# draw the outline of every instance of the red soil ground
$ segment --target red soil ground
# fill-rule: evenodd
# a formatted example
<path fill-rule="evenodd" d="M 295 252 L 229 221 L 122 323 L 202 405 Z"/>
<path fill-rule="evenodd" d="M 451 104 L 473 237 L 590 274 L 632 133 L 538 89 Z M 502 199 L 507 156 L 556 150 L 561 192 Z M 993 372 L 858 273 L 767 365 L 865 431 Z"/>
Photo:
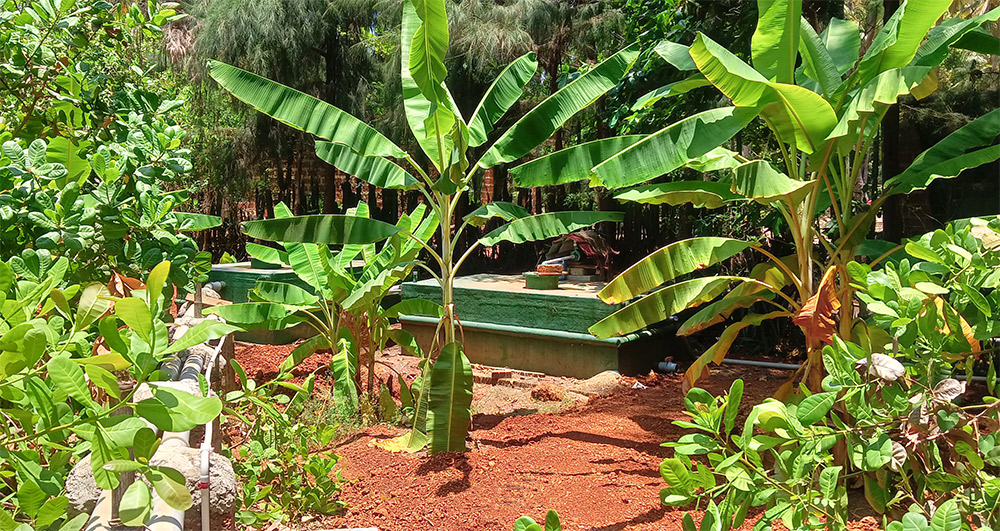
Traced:
<path fill-rule="evenodd" d="M 403 430 L 383 425 L 363 430 L 337 447 L 344 481 L 341 499 L 348 504 L 344 514 L 304 523 L 303 529 L 375 527 L 383 531 L 447 530 L 510 531 L 516 518 L 527 515 L 541 521 L 549 508 L 559 512 L 564 529 L 576 531 L 649 530 L 680 530 L 684 510 L 662 508 L 657 494 L 664 484 L 658 473 L 659 463 L 673 451 L 660 445 L 687 432 L 671 423 L 685 417 L 679 376 L 657 376 L 643 379 L 647 389 L 625 389 L 610 396 L 592 398 L 588 403 L 560 413 L 513 416 L 476 415 L 468 453 L 435 455 L 394 453 L 375 447 L 374 442 L 401 434 Z M 788 377 L 784 373 L 759 369 L 720 369 L 703 386 L 715 394 L 725 391 L 735 377 L 743 378 L 746 385 L 745 410 L 769 395 Z M 851 527 L 857 531 L 872 531 L 881 528 L 868 516 Z M 238 359 L 258 352 L 237 353 Z M 266 367 L 254 367 L 266 374 Z"/>

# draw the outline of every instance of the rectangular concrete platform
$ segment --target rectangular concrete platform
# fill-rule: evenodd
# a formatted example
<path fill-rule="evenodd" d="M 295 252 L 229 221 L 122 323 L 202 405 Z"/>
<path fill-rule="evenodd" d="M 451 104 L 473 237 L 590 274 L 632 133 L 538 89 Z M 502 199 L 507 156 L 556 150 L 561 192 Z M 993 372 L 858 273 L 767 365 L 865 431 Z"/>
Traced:
<path fill-rule="evenodd" d="M 614 370 L 627 374 L 645 373 L 666 356 L 676 354 L 678 349 L 686 349 L 686 344 L 675 336 L 675 326 L 667 325 L 612 339 L 599 340 L 586 331 L 590 326 L 617 310 L 616 306 L 606 304 L 596 297 L 604 283 L 562 283 L 557 290 L 530 290 L 525 288 L 523 277 L 508 275 L 473 275 L 456 279 L 454 290 L 456 313 L 461 324 L 466 354 L 473 363 L 540 372 L 552 375 L 586 378 L 607 370 Z M 405 315 L 400 317 L 403 328 L 413 334 L 422 348 L 429 348 L 438 319 L 434 317 Z M 441 289 L 433 279 L 402 284 L 402 299 L 420 298 L 441 302 Z"/>

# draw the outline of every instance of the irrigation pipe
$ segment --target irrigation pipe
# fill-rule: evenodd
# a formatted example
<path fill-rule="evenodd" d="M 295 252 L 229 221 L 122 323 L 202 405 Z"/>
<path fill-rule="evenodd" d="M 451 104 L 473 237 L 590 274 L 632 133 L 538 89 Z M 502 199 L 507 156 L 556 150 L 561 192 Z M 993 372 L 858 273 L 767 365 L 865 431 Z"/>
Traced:
<path fill-rule="evenodd" d="M 749 360 L 737 359 L 727 359 L 723 359 L 723 363 L 735 365 L 751 366 L 781 370 L 787 370 L 794 371 L 800 369 L 802 365 Z M 980 382 L 987 382 L 986 376 L 973 376 L 971 381 Z M 966 375 L 960 374 L 954 377 L 959 380 L 966 380 Z"/>
<path fill-rule="evenodd" d="M 201 447 L 201 465 L 199 482 L 197 486 L 201 491 L 201 500 L 202 506 L 201 511 L 202 531 L 209 531 L 210 523 L 210 458 L 213 450 L 212 446 L 214 421 L 205 424 L 204 435 Z M 205 377 L 207 382 L 211 382 L 211 373 L 225 343 L 229 336 L 223 336 L 219 341 L 211 357 L 205 367 Z"/>

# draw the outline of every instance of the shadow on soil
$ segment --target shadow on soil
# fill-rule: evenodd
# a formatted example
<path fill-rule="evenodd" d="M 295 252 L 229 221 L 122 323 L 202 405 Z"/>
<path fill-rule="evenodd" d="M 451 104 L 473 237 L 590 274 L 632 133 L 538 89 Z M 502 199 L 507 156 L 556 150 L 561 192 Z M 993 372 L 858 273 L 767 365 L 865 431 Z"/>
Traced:
<path fill-rule="evenodd" d="M 630 528 L 633 526 L 646 523 L 651 523 L 659 521 L 663 518 L 666 512 L 666 508 L 660 507 L 649 510 L 626 521 L 614 523 L 606 526 L 592 527 L 586 531 L 622 531 Z"/>
<path fill-rule="evenodd" d="M 507 448 L 527 446 L 541 441 L 548 438 L 559 438 L 594 444 L 608 445 L 636 450 L 650 455 L 661 456 L 663 452 L 658 443 L 646 443 L 625 439 L 577 431 L 570 431 L 559 433 L 545 433 L 533 437 L 501 441 L 485 439 L 478 439 L 477 444 L 499 448 Z"/>
<path fill-rule="evenodd" d="M 440 473 L 452 468 L 461 472 L 463 476 L 459 479 L 453 479 L 446 482 L 439 487 L 435 494 L 439 497 L 462 492 L 466 490 L 470 487 L 470 474 L 472 469 L 465 454 L 448 452 L 431 456 L 424 461 L 417 469 L 417 474 L 422 476 L 432 473 Z"/>

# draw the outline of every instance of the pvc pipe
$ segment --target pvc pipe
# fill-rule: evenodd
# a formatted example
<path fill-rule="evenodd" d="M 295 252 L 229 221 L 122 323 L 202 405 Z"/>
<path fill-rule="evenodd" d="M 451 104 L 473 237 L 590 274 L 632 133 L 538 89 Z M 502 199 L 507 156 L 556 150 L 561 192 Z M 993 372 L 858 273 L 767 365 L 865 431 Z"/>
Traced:
<path fill-rule="evenodd" d="M 768 362 L 727 358 L 723 360 L 723 363 L 738 365 L 751 366 L 783 370 L 797 370 L 801 368 L 801 365 Z M 987 382 L 986 376 L 973 376 L 971 381 L 980 382 Z M 964 381 L 967 379 L 965 374 L 959 374 L 954 376 L 955 379 Z"/>
<path fill-rule="evenodd" d="M 645 329 L 619 337 L 604 339 L 599 339 L 590 334 L 543 329 L 527 329 L 515 326 L 468 321 L 462 321 L 460 327 L 475 330 L 482 330 L 517 336 L 532 335 L 569 342 L 604 345 L 618 345 L 639 339 L 657 335 L 667 328 L 673 328 L 669 325 L 657 328 Z M 400 315 L 400 322 L 409 321 L 415 323 L 436 325 L 440 318 L 414 315 Z"/>
<path fill-rule="evenodd" d="M 197 486 L 201 491 L 201 498 L 202 506 L 201 511 L 202 531 L 209 531 L 210 525 L 210 459 L 212 451 L 213 425 L 214 421 L 206 424 L 204 430 L 204 436 L 201 447 L 201 462 L 199 482 Z M 211 357 L 205 365 L 205 375 L 206 381 L 211 382 L 211 374 L 217 359 L 229 335 L 220 339 Z"/>
<path fill-rule="evenodd" d="M 85 527 L 85 531 L 112 531 L 113 528 L 111 523 L 113 512 L 113 504 L 110 490 L 103 490 L 98 498 Z"/>

